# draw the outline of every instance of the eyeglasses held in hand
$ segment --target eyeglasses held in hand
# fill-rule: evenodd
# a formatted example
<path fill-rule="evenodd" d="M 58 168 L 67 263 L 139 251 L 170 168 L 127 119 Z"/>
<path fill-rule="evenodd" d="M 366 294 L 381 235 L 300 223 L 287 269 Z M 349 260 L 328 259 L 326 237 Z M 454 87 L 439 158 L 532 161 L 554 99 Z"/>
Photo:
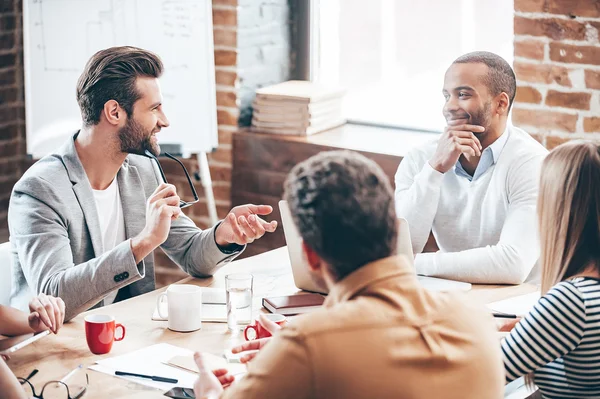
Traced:
<path fill-rule="evenodd" d="M 192 388 L 187 388 L 175 387 L 170 390 L 164 394 L 165 396 L 170 397 L 176 399 L 194 399 L 196 398 Z"/>
<path fill-rule="evenodd" d="M 84 396 L 89 385 L 89 375 L 80 366 L 61 380 L 48 381 L 43 385 L 38 395 L 30 379 L 37 374 L 38 370 L 34 369 L 27 378 L 17 378 L 23 387 L 25 392 L 29 398 L 46 399 L 78 399 Z"/>
<path fill-rule="evenodd" d="M 168 153 L 162 153 L 166 156 L 171 159 L 176 161 L 183 169 L 194 197 L 194 201 L 188 201 L 180 200 L 179 207 L 183 209 L 192 205 L 200 201 L 196 191 L 189 174 L 183 163 L 175 157 Z M 156 156 L 149 151 L 145 149 L 145 154 L 156 162 L 162 178 L 165 183 L 168 183 L 166 177 L 162 168 L 159 161 Z"/>

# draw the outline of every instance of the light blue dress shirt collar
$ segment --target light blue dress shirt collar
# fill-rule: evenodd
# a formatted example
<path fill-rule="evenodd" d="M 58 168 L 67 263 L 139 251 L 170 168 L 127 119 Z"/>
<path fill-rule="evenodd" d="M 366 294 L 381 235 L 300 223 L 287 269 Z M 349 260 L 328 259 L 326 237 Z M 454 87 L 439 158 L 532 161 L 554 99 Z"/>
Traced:
<path fill-rule="evenodd" d="M 455 164 L 454 171 L 458 176 L 466 177 L 470 182 L 476 180 L 481 176 L 494 164 L 496 163 L 508 139 L 509 133 L 508 125 L 503 134 L 482 152 L 480 160 L 473 176 L 469 175 L 462 166 L 459 161 Z"/>

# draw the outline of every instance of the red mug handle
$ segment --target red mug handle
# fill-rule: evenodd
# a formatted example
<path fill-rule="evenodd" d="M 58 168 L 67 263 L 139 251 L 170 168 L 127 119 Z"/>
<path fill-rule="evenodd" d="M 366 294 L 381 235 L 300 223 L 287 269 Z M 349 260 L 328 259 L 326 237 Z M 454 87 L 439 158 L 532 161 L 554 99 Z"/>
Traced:
<path fill-rule="evenodd" d="M 254 339 L 258 338 L 258 330 L 256 325 L 253 325 L 251 324 L 247 326 L 246 327 L 244 330 L 244 337 L 246 341 L 250 341 L 252 339 L 249 339 L 247 333 L 249 329 L 253 329 L 255 333 L 255 337 Z"/>
<path fill-rule="evenodd" d="M 115 336 L 114 340 L 116 341 L 120 341 L 124 339 L 125 338 L 125 334 L 126 332 L 125 327 L 121 324 L 116 324 L 115 329 Z M 118 328 L 120 328 L 122 329 L 122 333 L 120 338 L 118 338 L 116 337 L 116 333 Z"/>

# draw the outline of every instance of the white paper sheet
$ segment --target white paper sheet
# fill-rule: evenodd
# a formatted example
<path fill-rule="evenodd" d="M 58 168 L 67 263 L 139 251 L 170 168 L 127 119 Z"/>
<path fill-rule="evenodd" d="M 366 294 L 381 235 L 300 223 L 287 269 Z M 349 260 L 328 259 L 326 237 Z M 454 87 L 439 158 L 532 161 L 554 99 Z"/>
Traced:
<path fill-rule="evenodd" d="M 126 376 L 115 376 L 150 387 L 166 391 L 176 386 L 187 388 L 192 388 L 197 377 L 196 374 L 182 369 L 164 364 L 175 355 L 188 356 L 193 356 L 193 351 L 168 344 L 163 343 L 154 345 L 123 355 L 101 360 L 89 368 L 93 370 L 113 375 L 116 370 L 127 372 L 173 378 L 179 381 L 175 384 L 153 381 L 149 379 Z"/>
<path fill-rule="evenodd" d="M 490 309 L 497 312 L 515 315 L 521 317 L 527 315 L 538 301 L 540 297 L 540 292 L 534 292 L 532 293 L 510 298 L 492 303 L 487 305 Z"/>

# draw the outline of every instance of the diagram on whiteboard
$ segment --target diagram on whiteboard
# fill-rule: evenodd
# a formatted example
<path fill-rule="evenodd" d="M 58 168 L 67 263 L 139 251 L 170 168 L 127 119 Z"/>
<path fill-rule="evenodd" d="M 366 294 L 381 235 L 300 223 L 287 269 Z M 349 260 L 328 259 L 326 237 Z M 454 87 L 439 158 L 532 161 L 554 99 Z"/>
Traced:
<path fill-rule="evenodd" d="M 161 142 L 181 142 L 191 151 L 206 151 L 217 145 L 211 8 L 208 0 L 27 0 L 24 3 L 24 23 L 28 149 L 35 157 L 48 152 L 52 146 L 79 128 L 81 121 L 75 97 L 76 82 L 89 58 L 99 50 L 114 46 L 131 45 L 153 51 L 162 58 L 166 70 L 160 80 L 164 100 L 163 104 L 171 123 Z M 189 139 L 189 132 L 198 133 L 197 140 Z M 205 115 L 201 115 L 200 110 L 206 110 Z"/>

